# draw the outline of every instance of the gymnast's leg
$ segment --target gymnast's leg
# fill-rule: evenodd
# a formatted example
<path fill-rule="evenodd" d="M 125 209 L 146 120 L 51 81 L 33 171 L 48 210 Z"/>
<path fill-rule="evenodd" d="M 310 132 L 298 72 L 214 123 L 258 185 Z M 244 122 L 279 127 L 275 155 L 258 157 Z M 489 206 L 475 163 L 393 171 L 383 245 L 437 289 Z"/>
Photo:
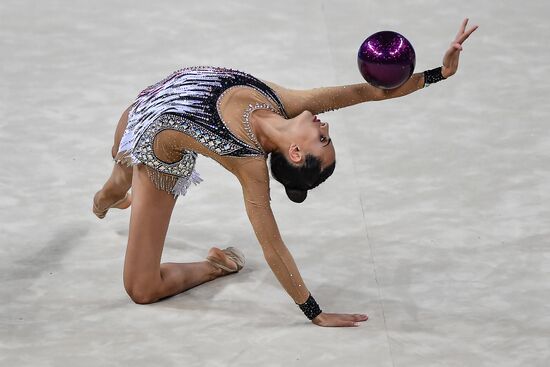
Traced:
<path fill-rule="evenodd" d="M 125 197 L 131 186 L 132 180 L 132 168 L 115 163 L 110 177 L 105 183 L 100 191 L 95 194 L 93 202 L 93 212 L 100 218 L 104 217 L 108 208 L 112 206 L 116 208 L 123 209 L 127 208 L 131 203 L 130 197 Z M 130 106 L 123 113 L 117 125 L 114 136 L 114 142 L 111 151 L 112 158 L 116 156 L 120 142 L 126 128 L 128 120 L 128 116 L 131 106 Z"/>
<path fill-rule="evenodd" d="M 123 276 L 125 289 L 133 301 L 139 304 L 146 304 L 155 302 L 163 298 L 179 293 L 229 273 L 216 267 L 207 261 L 188 263 L 160 263 L 165 239 L 170 219 L 176 200 L 173 195 L 165 191 L 158 190 L 151 181 L 143 165 L 133 167 L 132 190 L 133 195 L 128 243 L 126 251 Z M 217 248 L 212 248 L 208 254 L 216 256 L 229 268 L 236 269 L 236 264 L 228 258 Z"/>

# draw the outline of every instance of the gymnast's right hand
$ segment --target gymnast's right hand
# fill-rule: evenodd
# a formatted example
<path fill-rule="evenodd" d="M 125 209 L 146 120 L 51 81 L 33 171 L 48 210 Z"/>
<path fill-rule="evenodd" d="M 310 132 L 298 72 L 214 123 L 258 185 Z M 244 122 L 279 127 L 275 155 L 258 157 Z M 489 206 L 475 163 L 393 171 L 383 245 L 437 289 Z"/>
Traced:
<path fill-rule="evenodd" d="M 348 314 L 328 313 L 322 312 L 311 321 L 316 325 L 326 327 L 349 327 L 360 326 L 359 322 L 368 320 L 368 316 L 365 314 Z"/>

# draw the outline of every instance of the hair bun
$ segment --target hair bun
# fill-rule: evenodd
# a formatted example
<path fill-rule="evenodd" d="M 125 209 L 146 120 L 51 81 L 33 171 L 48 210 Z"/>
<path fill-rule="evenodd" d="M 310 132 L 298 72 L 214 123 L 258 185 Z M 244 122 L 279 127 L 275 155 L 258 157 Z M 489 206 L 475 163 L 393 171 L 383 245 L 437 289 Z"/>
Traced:
<path fill-rule="evenodd" d="M 301 203 L 302 202 L 306 199 L 308 191 L 307 190 L 293 189 L 285 187 L 285 189 L 286 193 L 290 200 L 297 203 Z"/>

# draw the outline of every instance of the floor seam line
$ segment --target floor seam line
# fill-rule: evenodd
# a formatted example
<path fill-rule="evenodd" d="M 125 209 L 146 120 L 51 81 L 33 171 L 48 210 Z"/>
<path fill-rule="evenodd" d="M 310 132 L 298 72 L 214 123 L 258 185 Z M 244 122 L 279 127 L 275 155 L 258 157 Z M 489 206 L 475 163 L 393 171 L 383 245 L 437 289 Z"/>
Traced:
<path fill-rule="evenodd" d="M 381 296 L 380 286 L 376 269 L 375 258 L 374 252 L 371 244 L 363 202 L 362 195 L 359 190 L 359 186 L 357 180 L 357 172 L 350 148 L 351 166 L 352 164 L 353 177 L 355 185 L 359 192 L 359 197 L 367 243 L 369 248 L 376 286 L 377 286 L 378 296 L 378 302 L 381 308 L 384 326 L 390 357 L 392 367 L 395 367 L 395 365 L 391 343 L 389 336 L 384 308 Z M 334 65 L 334 55 L 331 47 L 330 46 L 330 39 L 328 31 L 326 37 L 327 44 L 330 57 L 330 62 L 332 67 L 333 79 L 337 79 Z M 323 16 L 325 26 L 327 23 L 327 18 L 324 3 L 321 4 L 321 12 Z"/>
<path fill-rule="evenodd" d="M 380 284 L 378 280 L 378 274 L 376 268 L 375 255 L 369 234 L 365 213 L 362 195 L 359 191 L 359 196 L 362 213 L 364 226 L 367 239 L 368 246 L 371 254 L 371 261 L 373 268 L 374 276 L 377 287 L 378 293 L 378 302 L 381 308 L 384 325 L 384 328 L 386 333 L 386 337 L 388 344 L 391 362 L 393 367 L 395 367 L 392 348 L 388 330 L 387 325 L 386 317 L 384 307 L 382 300 L 381 293 Z M 352 165 L 355 173 L 355 166 L 353 163 Z M 358 185 L 355 186 L 358 187 Z"/>

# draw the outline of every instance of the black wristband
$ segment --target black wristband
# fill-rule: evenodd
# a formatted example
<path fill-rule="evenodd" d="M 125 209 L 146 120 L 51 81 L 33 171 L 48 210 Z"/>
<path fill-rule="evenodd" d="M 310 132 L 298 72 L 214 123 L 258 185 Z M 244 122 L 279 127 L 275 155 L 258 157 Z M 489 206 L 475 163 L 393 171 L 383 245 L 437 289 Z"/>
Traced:
<path fill-rule="evenodd" d="M 433 69 L 424 71 L 424 83 L 425 81 L 424 87 L 428 87 L 429 85 L 440 81 L 445 79 L 442 74 L 442 67 L 438 67 Z"/>
<path fill-rule="evenodd" d="M 304 313 L 309 320 L 313 319 L 321 313 L 322 311 L 317 303 L 310 293 L 308 298 L 305 303 L 297 305 L 300 307 L 300 308 Z"/>

